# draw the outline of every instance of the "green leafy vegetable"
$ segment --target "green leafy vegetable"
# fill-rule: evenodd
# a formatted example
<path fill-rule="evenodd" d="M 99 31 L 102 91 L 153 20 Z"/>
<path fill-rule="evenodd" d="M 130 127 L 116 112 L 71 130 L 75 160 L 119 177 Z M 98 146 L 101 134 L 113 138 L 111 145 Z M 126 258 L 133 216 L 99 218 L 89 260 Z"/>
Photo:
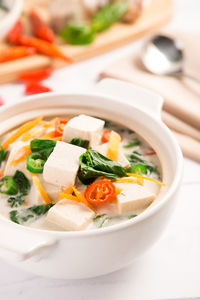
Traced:
<path fill-rule="evenodd" d="M 25 201 L 22 196 L 24 195 L 16 195 L 18 196 L 13 196 L 8 198 L 8 202 L 12 208 L 14 207 L 18 207 L 22 205 Z"/>
<path fill-rule="evenodd" d="M 0 193 L 6 194 L 9 195 L 16 195 L 18 193 L 19 189 L 18 185 L 15 181 L 11 176 L 7 176 L 3 177 L 0 181 Z"/>
<path fill-rule="evenodd" d="M 53 152 L 53 150 L 56 145 L 56 141 L 52 140 L 45 140 L 36 139 L 32 140 L 30 144 L 31 150 L 33 152 L 39 152 L 44 150 L 48 150 L 48 152 L 51 148 Z"/>
<path fill-rule="evenodd" d="M 80 22 L 76 22 L 75 21 L 68 23 L 68 25 L 61 31 L 60 35 L 69 43 L 73 45 L 85 45 L 89 44 L 93 42 L 95 38 L 95 34 L 92 29 L 90 25 Z"/>
<path fill-rule="evenodd" d="M 94 32 L 101 32 L 107 29 L 116 22 L 120 20 L 128 10 L 128 1 L 119 1 L 121 2 L 116 2 L 109 4 L 103 8 L 97 13 L 92 22 L 92 28 Z"/>
<path fill-rule="evenodd" d="M 88 140 L 84 140 L 77 138 L 75 138 L 71 140 L 70 144 L 76 145 L 80 147 L 82 147 L 88 149 L 89 143 L 89 141 Z"/>
<path fill-rule="evenodd" d="M 101 228 L 105 226 L 109 221 L 110 220 L 112 219 L 105 214 L 100 214 L 102 215 L 97 215 L 94 219 L 93 217 L 93 222 L 94 222 L 96 223 L 98 228 Z"/>
<path fill-rule="evenodd" d="M 78 173 L 78 177 L 82 183 L 87 185 L 88 184 L 92 183 L 94 180 L 100 176 L 103 176 L 109 178 L 115 179 L 121 177 L 126 176 L 126 169 L 124 169 L 121 165 L 116 162 L 111 160 L 94 150 L 90 148 L 85 152 L 87 153 L 82 154 L 80 158 L 80 167 Z"/>
<path fill-rule="evenodd" d="M 7 155 L 8 151 L 7 151 L 3 148 L 4 147 L 0 145 L 0 166 L 1 168 L 1 164 L 5 159 Z"/>
<path fill-rule="evenodd" d="M 140 141 L 136 139 L 137 140 L 133 140 L 135 141 L 129 143 L 129 144 L 122 146 L 125 148 L 130 148 L 135 146 L 140 145 Z"/>
<path fill-rule="evenodd" d="M 133 173 L 137 171 L 137 172 L 141 172 L 145 174 L 147 174 L 147 170 L 151 173 L 153 172 L 159 175 L 159 173 L 156 166 L 145 160 L 141 153 L 137 152 L 138 151 L 134 151 L 130 154 L 126 155 L 126 156 L 131 164 L 131 166 L 128 170 L 128 172 Z"/>
<path fill-rule="evenodd" d="M 30 183 L 28 179 L 23 172 L 22 172 L 18 170 L 15 173 L 14 177 L 13 177 L 16 183 L 18 184 L 20 193 L 22 194 L 20 195 L 24 195 L 24 196 L 28 194 L 31 187 Z"/>
<path fill-rule="evenodd" d="M 100 214 L 102 215 L 98 215 L 95 217 L 93 219 L 94 222 L 98 222 L 101 218 L 105 216 L 107 214 Z"/>
<path fill-rule="evenodd" d="M 20 224 L 21 224 L 28 221 L 30 218 L 34 218 L 34 220 L 43 215 L 47 213 L 48 211 L 54 204 L 49 204 L 45 205 L 42 205 L 29 207 L 29 208 L 18 211 L 19 210 L 14 210 L 10 211 L 10 219 L 14 222 Z"/>

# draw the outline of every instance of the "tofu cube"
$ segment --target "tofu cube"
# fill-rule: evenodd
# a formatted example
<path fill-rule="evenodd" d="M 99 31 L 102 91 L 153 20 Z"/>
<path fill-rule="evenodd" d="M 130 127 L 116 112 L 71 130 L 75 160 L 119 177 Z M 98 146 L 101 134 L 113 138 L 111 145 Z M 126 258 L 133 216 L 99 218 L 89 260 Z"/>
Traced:
<path fill-rule="evenodd" d="M 79 116 L 72 118 L 66 125 L 64 129 L 63 137 L 63 141 L 69 143 L 74 138 L 79 138 L 85 140 L 89 140 L 89 146 L 93 147 L 100 144 L 102 133 L 103 128 L 105 123 L 104 121 L 90 116 L 84 115 L 79 115 Z"/>
<path fill-rule="evenodd" d="M 118 208 L 119 214 L 123 214 L 122 215 L 135 212 L 135 213 L 139 213 L 143 211 L 145 209 L 152 203 L 156 196 L 156 195 L 147 189 L 147 188 L 136 183 L 126 183 L 122 182 L 124 183 L 116 183 L 115 186 L 123 190 L 122 191 L 117 197 L 118 201 Z"/>
<path fill-rule="evenodd" d="M 124 168 L 128 168 L 130 165 L 130 164 L 128 160 L 122 152 L 121 149 L 119 152 L 118 163 L 122 165 Z M 95 150 L 102 154 L 103 155 L 107 157 L 108 151 L 109 143 L 105 143 L 103 144 L 96 147 L 95 146 Z"/>
<path fill-rule="evenodd" d="M 91 223 L 93 218 L 96 214 L 89 208 L 84 204 L 79 202 L 75 202 L 67 199 L 62 199 L 62 200 L 55 204 L 48 212 L 47 217 L 47 221 L 54 224 L 64 230 L 69 231 L 77 231 L 84 230 Z"/>
<path fill-rule="evenodd" d="M 79 158 L 86 150 L 87 149 L 70 144 L 62 142 L 57 142 L 55 147 L 52 153 L 51 153 L 44 166 L 43 175 L 43 179 L 47 182 L 58 186 L 67 188 L 68 187 L 72 185 L 74 185 L 79 166 Z"/>
<path fill-rule="evenodd" d="M 10 151 L 9 155 L 5 168 L 5 176 L 9 175 L 10 176 L 14 176 L 16 170 L 23 172 L 28 179 L 31 180 L 31 174 L 27 169 L 27 163 L 26 159 L 16 164 L 12 165 L 12 161 L 16 159 L 17 155 L 17 154 L 20 150 L 22 148 L 27 145 L 27 143 L 19 141 L 20 142 L 16 142 L 10 147 Z"/>

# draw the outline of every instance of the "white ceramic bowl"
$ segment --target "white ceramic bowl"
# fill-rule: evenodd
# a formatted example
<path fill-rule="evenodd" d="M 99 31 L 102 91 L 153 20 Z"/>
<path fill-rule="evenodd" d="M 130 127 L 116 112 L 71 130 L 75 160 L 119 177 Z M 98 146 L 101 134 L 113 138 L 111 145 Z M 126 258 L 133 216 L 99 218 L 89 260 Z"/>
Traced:
<path fill-rule="evenodd" d="M 18 19 L 19 18 L 22 11 L 23 4 L 23 0 L 3 0 L 7 8 L 8 6 L 9 11 L 0 21 L 0 40 L 4 38 L 15 23 Z"/>
<path fill-rule="evenodd" d="M 123 82 L 112 80 L 103 80 L 92 92 L 83 94 L 60 94 L 50 93 L 30 97 L 15 105 L 0 108 L 0 134 L 29 119 L 42 114 L 46 115 L 69 112 L 79 113 L 84 112 L 117 121 L 132 128 L 146 139 L 156 151 L 162 163 L 164 181 L 167 185 L 162 190 L 155 202 L 138 217 L 113 226 L 101 229 L 79 232 L 65 232 L 45 231 L 21 226 L 1 217 L 0 222 L 1 237 L 0 242 L 0 257 L 24 269 L 40 275 L 58 278 L 66 278 L 71 279 L 92 277 L 108 273 L 124 267 L 149 248 L 159 237 L 167 223 L 176 201 L 176 194 L 181 182 L 183 165 L 181 150 L 169 129 L 162 123 L 160 115 L 162 103 L 162 98 L 144 89 Z"/>

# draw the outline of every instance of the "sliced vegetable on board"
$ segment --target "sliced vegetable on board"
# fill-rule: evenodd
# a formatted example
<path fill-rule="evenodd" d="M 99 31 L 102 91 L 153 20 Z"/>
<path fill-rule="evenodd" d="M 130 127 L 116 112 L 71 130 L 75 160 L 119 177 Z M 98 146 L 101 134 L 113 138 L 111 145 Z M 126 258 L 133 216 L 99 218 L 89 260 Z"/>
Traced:
<path fill-rule="evenodd" d="M 24 29 L 24 25 L 22 19 L 19 19 L 10 31 L 7 36 L 7 38 L 8 42 L 16 44 L 18 42 L 18 38 L 22 35 Z"/>
<path fill-rule="evenodd" d="M 30 82 L 26 84 L 25 89 L 25 94 L 28 95 L 37 94 L 49 92 L 53 91 L 51 89 L 51 88 L 45 86 L 37 82 Z"/>
<path fill-rule="evenodd" d="M 18 76 L 18 79 L 22 81 L 29 82 L 41 81 L 46 79 L 50 77 L 52 74 L 54 70 L 55 69 L 51 67 L 47 67 L 47 68 L 39 70 L 36 70 L 28 72 L 23 73 Z"/>
<path fill-rule="evenodd" d="M 9 46 L 11 47 L 6 47 L 0 50 L 0 63 L 7 62 L 22 58 L 36 54 L 36 49 L 32 47 L 26 46 Z"/>

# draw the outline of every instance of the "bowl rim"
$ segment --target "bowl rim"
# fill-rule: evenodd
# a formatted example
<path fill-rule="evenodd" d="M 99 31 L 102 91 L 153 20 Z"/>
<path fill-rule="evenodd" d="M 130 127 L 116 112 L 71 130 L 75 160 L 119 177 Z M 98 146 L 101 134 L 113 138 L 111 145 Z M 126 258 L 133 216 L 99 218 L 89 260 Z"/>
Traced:
<path fill-rule="evenodd" d="M 44 234 L 52 235 L 56 237 L 67 237 L 71 238 L 82 237 L 89 237 L 95 235 L 109 234 L 110 232 L 114 232 L 126 229 L 128 227 L 134 226 L 134 224 L 137 224 L 147 219 L 158 212 L 170 199 L 176 192 L 179 187 L 182 180 L 183 168 L 183 157 L 182 152 L 178 143 L 173 134 L 167 126 L 159 119 L 154 118 L 150 113 L 146 112 L 141 109 L 126 102 L 118 104 L 125 106 L 127 109 L 132 107 L 137 111 L 149 117 L 166 134 L 170 139 L 175 151 L 176 155 L 176 162 L 177 166 L 175 179 L 166 192 L 162 197 L 161 201 L 157 202 L 154 206 L 152 206 L 145 210 L 135 218 L 127 220 L 117 224 L 111 226 L 89 230 L 77 231 L 56 231 L 52 230 L 35 228 L 21 225 L 10 221 L 9 219 L 0 217 L 0 221 L 6 223 L 14 228 L 19 228 L 18 225 L 22 229 L 34 233 Z M 113 96 L 96 94 L 93 92 L 76 92 L 72 93 L 58 92 L 50 92 L 44 94 L 34 95 L 23 98 L 14 104 L 7 104 L 0 108 L 0 115 L 5 111 L 21 104 L 48 97 L 56 97 L 65 96 L 69 97 L 78 96 L 91 96 L 108 100 L 115 105 L 117 100 Z"/>

